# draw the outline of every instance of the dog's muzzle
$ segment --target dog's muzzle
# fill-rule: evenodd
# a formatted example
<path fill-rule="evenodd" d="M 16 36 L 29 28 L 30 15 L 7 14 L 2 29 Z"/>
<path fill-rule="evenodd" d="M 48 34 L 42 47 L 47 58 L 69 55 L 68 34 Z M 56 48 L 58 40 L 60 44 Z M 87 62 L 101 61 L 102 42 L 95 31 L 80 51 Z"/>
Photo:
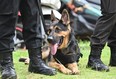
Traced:
<path fill-rule="evenodd" d="M 58 46 L 58 43 L 55 41 L 53 36 L 48 36 L 48 38 L 47 39 L 50 44 L 51 50 L 51 54 L 54 55 L 56 54 Z"/>

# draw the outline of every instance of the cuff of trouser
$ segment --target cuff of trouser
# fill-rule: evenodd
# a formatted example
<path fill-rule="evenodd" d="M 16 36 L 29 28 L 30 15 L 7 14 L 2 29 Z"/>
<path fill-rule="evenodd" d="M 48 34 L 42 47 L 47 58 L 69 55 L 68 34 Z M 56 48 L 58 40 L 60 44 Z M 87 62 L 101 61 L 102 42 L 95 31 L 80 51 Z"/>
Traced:
<path fill-rule="evenodd" d="M 109 46 L 110 48 L 115 49 L 116 48 L 115 44 L 114 46 Z"/>
<path fill-rule="evenodd" d="M 0 53 L 3 52 L 12 52 L 14 49 L 14 42 L 10 40 L 6 40 L 5 38 L 5 40 L 1 39 L 0 42 Z M 8 37 L 8 39 L 9 39 L 9 38 Z"/>
<path fill-rule="evenodd" d="M 31 48 L 35 48 L 42 47 L 42 40 L 38 40 L 36 41 L 26 42 L 25 45 L 26 43 L 26 47 L 27 49 Z"/>
<path fill-rule="evenodd" d="M 25 45 L 26 43 L 26 47 L 27 49 L 31 48 L 35 48 L 42 47 L 42 40 L 35 40 L 37 41 L 26 42 Z"/>

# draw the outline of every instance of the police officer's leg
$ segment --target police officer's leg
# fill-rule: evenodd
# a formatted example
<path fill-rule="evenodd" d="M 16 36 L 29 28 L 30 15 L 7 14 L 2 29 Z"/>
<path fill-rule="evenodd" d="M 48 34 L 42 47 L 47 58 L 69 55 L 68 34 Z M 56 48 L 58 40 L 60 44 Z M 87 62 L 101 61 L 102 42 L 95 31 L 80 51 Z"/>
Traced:
<path fill-rule="evenodd" d="M 29 68 L 28 67 L 29 72 L 31 72 L 43 74 L 48 75 L 52 75 L 56 74 L 56 73 L 55 69 L 49 67 L 44 63 L 42 59 L 41 48 L 42 44 L 42 40 L 40 36 L 41 35 L 40 26 L 41 28 L 40 21 L 39 16 L 40 16 L 38 12 L 39 12 L 39 10 L 37 6 L 38 6 L 37 4 L 37 0 L 23 0 L 21 1 L 20 10 L 22 15 L 22 19 L 24 27 L 22 28 L 24 28 L 23 32 L 24 38 L 26 45 L 27 49 L 28 49 L 30 61 Z"/>
<path fill-rule="evenodd" d="M 116 66 L 116 25 L 115 25 L 108 39 L 108 45 L 110 48 L 111 53 L 110 57 L 110 61 L 109 65 L 112 66 Z"/>
<path fill-rule="evenodd" d="M 13 2 L 15 1 L 19 1 L 17 0 L 8 0 L 10 1 L 6 0 L 0 0 L 0 58 L 2 69 L 1 73 L 2 77 L 2 79 L 16 79 L 17 75 L 16 77 L 16 73 L 15 70 L 13 66 L 13 61 L 12 54 L 14 47 L 14 43 L 13 39 L 15 32 L 14 34 L 15 29 L 15 25 L 17 16 L 17 11 L 16 9 L 18 8 L 17 4 L 19 3 L 17 2 Z"/>
<path fill-rule="evenodd" d="M 104 70 L 109 71 L 109 69 L 101 60 L 101 53 L 103 48 L 104 48 L 106 41 L 107 41 L 111 31 L 115 23 L 115 19 L 116 15 L 114 14 L 107 14 L 102 16 L 98 19 L 96 27 L 93 34 L 91 38 L 91 49 L 88 62 L 87 66 L 92 68 L 92 69 L 101 71 Z"/>

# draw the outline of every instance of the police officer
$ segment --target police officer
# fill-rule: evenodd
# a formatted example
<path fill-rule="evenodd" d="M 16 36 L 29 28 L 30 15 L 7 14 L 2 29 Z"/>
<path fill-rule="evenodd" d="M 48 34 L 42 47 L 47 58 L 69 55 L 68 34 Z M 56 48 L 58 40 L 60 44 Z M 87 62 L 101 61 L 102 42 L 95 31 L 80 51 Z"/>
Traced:
<path fill-rule="evenodd" d="M 116 66 L 116 7 L 115 3 L 116 5 L 116 0 L 101 0 L 101 6 L 102 16 L 100 17 L 99 18 L 96 24 L 96 28 L 95 29 L 92 36 L 91 37 L 91 41 L 90 45 L 91 49 L 88 61 L 87 67 L 89 67 L 95 70 L 101 71 L 106 70 L 104 71 L 109 71 L 109 70 L 108 66 L 105 65 L 101 60 L 101 54 L 102 50 L 104 47 L 107 41 L 108 41 L 108 46 L 110 47 L 111 55 L 110 60 L 110 64 L 108 65 L 113 66 Z"/>
<path fill-rule="evenodd" d="M 39 14 L 38 4 L 37 6 L 37 0 L 0 0 L 0 60 L 2 68 L 2 79 L 16 79 L 17 77 L 15 70 L 13 66 L 13 60 L 12 53 L 14 49 L 14 45 L 13 38 L 15 34 L 15 26 L 17 18 L 17 14 L 20 6 L 21 16 L 22 14 L 23 29 L 23 34 L 26 46 L 28 50 L 29 54 L 30 62 L 28 70 L 30 72 L 38 73 L 48 75 L 54 75 L 56 73 L 55 69 L 48 67 L 43 61 L 41 56 L 41 52 L 42 40 L 40 36 L 41 33 L 40 28 L 41 27 L 40 23 L 40 19 L 37 17 L 41 16 Z M 39 5 L 40 3 L 40 1 L 38 1 Z"/>

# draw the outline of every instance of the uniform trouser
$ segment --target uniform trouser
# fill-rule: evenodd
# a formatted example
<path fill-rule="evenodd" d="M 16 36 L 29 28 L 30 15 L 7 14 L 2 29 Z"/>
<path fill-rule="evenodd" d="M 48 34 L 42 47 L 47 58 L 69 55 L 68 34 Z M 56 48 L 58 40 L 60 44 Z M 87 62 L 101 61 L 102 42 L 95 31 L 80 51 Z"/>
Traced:
<path fill-rule="evenodd" d="M 93 47 L 95 46 L 96 48 L 96 46 L 102 48 L 105 46 L 106 42 L 108 42 L 108 46 L 112 47 L 116 46 L 116 13 L 111 13 L 109 14 L 103 14 L 103 16 L 101 16 L 98 20 L 96 24 L 96 26 L 92 36 L 91 37 L 91 45 L 90 43 L 91 47 Z"/>
<path fill-rule="evenodd" d="M 14 38 L 15 32 L 15 27 L 17 19 L 17 15 L 19 8 L 21 13 L 23 25 L 23 34 L 26 46 L 28 49 L 31 48 L 36 48 L 41 46 L 42 44 L 42 40 L 40 38 L 40 19 L 38 18 L 39 16 L 39 12 L 38 14 L 39 10 L 37 4 L 37 0 L 0 0 L 0 52 L 4 52 L 13 51 L 14 45 L 13 36 Z"/>

